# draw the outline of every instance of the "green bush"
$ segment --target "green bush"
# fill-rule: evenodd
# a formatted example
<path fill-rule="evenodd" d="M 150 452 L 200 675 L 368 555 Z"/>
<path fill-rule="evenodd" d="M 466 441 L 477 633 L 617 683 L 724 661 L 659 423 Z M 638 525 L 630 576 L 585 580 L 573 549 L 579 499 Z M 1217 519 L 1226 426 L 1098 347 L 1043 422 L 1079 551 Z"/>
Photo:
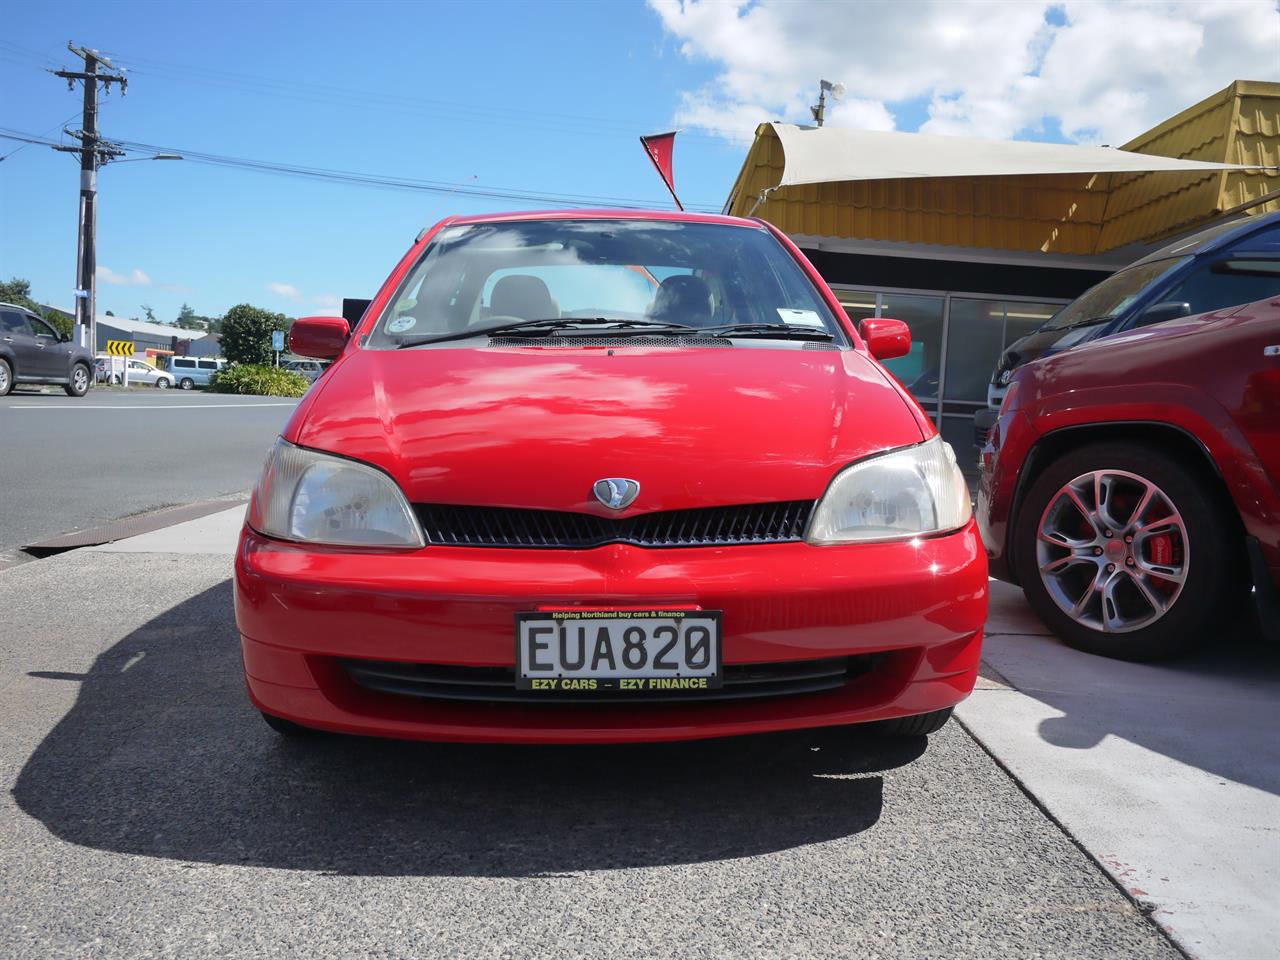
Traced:
<path fill-rule="evenodd" d="M 266 365 L 237 363 L 229 365 L 211 377 L 209 389 L 213 392 L 267 396 L 300 397 L 306 392 L 310 385 L 306 378 L 294 372 Z"/>
<path fill-rule="evenodd" d="M 291 321 L 282 314 L 274 313 L 246 304 L 239 304 L 229 309 L 223 318 L 221 326 L 221 346 L 224 356 L 231 362 L 264 365 L 270 364 L 275 356 L 272 347 L 272 332 L 276 330 L 287 331 Z"/>

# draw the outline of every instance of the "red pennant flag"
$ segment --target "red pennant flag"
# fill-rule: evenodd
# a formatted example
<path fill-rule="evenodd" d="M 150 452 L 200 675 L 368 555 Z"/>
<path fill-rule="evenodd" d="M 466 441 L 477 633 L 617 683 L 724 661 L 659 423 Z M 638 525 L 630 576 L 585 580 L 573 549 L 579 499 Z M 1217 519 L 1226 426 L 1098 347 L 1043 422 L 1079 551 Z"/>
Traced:
<path fill-rule="evenodd" d="M 667 133 L 641 136 L 640 140 L 653 164 L 658 171 L 673 198 L 679 211 L 684 209 L 674 189 L 673 162 L 673 153 L 674 141 L 677 130 Z"/>

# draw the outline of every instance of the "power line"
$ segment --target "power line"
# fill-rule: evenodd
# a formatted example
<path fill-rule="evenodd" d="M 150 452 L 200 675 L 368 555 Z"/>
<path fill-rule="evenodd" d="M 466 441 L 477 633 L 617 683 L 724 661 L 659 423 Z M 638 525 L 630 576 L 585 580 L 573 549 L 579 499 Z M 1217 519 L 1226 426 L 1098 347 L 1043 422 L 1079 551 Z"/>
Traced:
<path fill-rule="evenodd" d="M 118 139 L 117 144 L 127 151 L 153 153 L 178 153 L 190 162 L 325 182 L 408 191 L 458 195 L 490 200 L 529 202 L 558 207 L 601 206 L 629 209 L 649 209 L 653 204 L 631 198 L 528 190 L 518 188 L 469 186 L 455 183 L 331 168 L 323 168 L 215 154 L 183 147 L 158 145 Z M 0 128 L 0 138 L 58 146 L 55 141 L 7 128 Z M 720 207 L 707 204 L 691 204 L 689 208 L 707 212 L 717 212 Z"/>
<path fill-rule="evenodd" d="M 645 127 L 659 128 L 669 124 L 667 120 L 654 122 L 528 109 L 489 104 L 478 113 L 474 103 L 365 90 L 311 81 L 301 82 L 144 58 L 115 55 L 116 62 L 127 64 L 134 73 L 151 73 L 172 80 L 271 95 L 332 106 L 364 107 L 375 106 L 400 113 L 439 114 L 453 120 L 486 122 L 500 116 L 504 127 L 518 126 L 552 129 L 589 136 L 634 137 L 637 129 Z M 685 138 L 719 140 L 712 134 L 688 131 Z"/>

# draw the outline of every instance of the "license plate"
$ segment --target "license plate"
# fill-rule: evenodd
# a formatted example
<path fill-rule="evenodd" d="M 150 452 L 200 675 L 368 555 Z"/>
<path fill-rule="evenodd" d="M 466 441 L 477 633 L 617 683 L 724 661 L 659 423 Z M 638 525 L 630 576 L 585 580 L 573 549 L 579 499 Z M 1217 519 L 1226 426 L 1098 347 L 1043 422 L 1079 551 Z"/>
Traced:
<path fill-rule="evenodd" d="M 630 693 L 693 692 L 721 687 L 721 612 L 700 610 L 602 611 L 571 610 L 518 613 L 516 617 L 516 688 L 545 693 L 583 693 L 616 692 L 622 697 Z"/>

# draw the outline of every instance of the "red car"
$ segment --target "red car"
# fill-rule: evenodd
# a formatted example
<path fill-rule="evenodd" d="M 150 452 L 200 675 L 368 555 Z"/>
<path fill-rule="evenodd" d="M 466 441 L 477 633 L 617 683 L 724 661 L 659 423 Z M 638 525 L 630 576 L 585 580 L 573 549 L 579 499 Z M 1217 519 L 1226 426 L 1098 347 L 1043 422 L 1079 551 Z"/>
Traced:
<path fill-rule="evenodd" d="M 1151 660 L 1175 655 L 1216 635 L 1225 616 L 1252 598 L 1268 635 L 1280 635 L 1280 298 L 1164 323 L 1092 342 L 1026 366 L 1015 375 L 983 454 L 978 513 L 994 576 L 1021 584 L 1032 607 L 1054 632 L 1077 648 L 1122 659 Z M 1280 260 L 1260 259 L 1235 268 L 1275 274 Z"/>
<path fill-rule="evenodd" d="M 353 327 L 338 318 L 299 319 L 289 334 L 294 353 L 336 361 L 299 406 L 268 458 L 248 511 L 236 558 L 236 612 L 250 697 L 276 731 L 295 734 L 310 728 L 383 736 L 456 741 L 603 742 L 688 739 L 879 720 L 885 732 L 917 735 L 938 729 L 975 683 L 987 598 L 986 562 L 956 459 L 915 402 L 872 357 L 899 356 L 910 346 L 905 324 L 881 319 L 852 329 L 831 291 L 786 237 L 764 222 L 690 214 L 571 212 L 449 219 L 421 235 Z"/>

